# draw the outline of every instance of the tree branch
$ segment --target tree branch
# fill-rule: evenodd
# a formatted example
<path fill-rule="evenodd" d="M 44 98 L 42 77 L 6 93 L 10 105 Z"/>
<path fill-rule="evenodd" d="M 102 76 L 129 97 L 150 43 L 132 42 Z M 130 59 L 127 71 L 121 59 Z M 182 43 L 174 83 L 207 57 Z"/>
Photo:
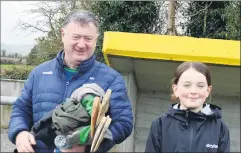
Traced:
<path fill-rule="evenodd" d="M 202 12 L 207 10 L 210 6 L 212 3 L 211 1 L 209 5 L 206 6 L 208 7 L 205 7 L 202 9 L 196 12 L 195 14 L 189 15 L 187 16 L 191 17 L 195 16 Z"/>
<path fill-rule="evenodd" d="M 42 29 L 38 27 L 38 25 L 35 26 L 31 24 L 24 22 L 22 22 L 21 25 L 22 29 L 26 30 L 31 28 L 42 32 L 44 33 L 48 33 L 50 31 Z"/>

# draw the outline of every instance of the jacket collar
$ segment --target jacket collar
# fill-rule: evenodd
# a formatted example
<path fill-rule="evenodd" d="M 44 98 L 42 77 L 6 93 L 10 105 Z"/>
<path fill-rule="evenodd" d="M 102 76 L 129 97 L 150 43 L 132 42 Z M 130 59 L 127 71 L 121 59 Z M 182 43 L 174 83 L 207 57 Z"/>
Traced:
<path fill-rule="evenodd" d="M 196 113 L 193 112 L 189 110 L 180 110 L 179 108 L 179 104 L 173 104 L 168 111 L 167 114 L 168 115 L 175 119 L 180 121 L 181 129 L 186 129 L 190 122 L 191 121 L 193 120 L 194 121 L 196 130 L 199 131 L 200 129 L 204 124 L 206 120 L 215 120 L 221 118 L 221 108 L 215 105 L 209 104 L 205 104 L 203 108 L 200 112 Z"/>
<path fill-rule="evenodd" d="M 206 115 L 210 115 L 214 113 L 210 107 L 210 104 L 206 104 L 208 103 L 204 104 L 204 105 L 201 111 L 200 112 Z M 180 110 L 179 107 L 180 104 L 175 104 L 174 106 L 173 104 L 173 109 Z"/>
<path fill-rule="evenodd" d="M 211 104 L 205 104 L 203 108 L 200 112 L 196 113 L 193 112 L 189 110 L 180 110 L 179 108 L 179 104 L 173 104 L 168 111 L 167 114 L 181 121 L 186 121 L 188 119 L 202 120 L 206 120 L 207 118 L 214 119 L 222 118 L 221 113 L 221 108 L 215 105 Z"/>
<path fill-rule="evenodd" d="M 82 62 L 81 63 L 79 66 L 79 73 L 84 73 L 90 69 L 94 66 L 96 60 L 96 56 L 93 54 L 90 58 Z M 65 64 L 64 61 L 64 50 L 60 50 L 62 51 L 59 51 L 56 57 L 57 60 L 61 68 L 64 68 Z"/>

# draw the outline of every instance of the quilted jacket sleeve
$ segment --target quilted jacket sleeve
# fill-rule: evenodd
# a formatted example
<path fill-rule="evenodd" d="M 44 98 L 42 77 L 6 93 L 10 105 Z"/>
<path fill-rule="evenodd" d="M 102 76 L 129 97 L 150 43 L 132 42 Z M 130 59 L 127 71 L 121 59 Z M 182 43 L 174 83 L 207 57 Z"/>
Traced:
<path fill-rule="evenodd" d="M 34 81 L 33 82 L 34 78 L 33 71 L 32 71 L 29 76 L 25 83 L 21 93 L 21 95 L 14 103 L 12 109 L 12 113 L 10 119 L 9 127 L 8 136 L 11 142 L 15 144 L 15 139 L 18 133 L 22 131 L 30 131 L 30 129 L 33 123 L 32 122 L 32 88 Z"/>
<path fill-rule="evenodd" d="M 112 90 L 111 98 L 110 103 L 109 114 L 112 119 L 112 121 L 109 127 L 111 131 L 113 140 L 105 139 L 104 140 L 101 144 L 97 152 L 106 152 L 116 144 L 118 144 L 125 140 L 131 134 L 133 127 L 133 119 L 131 103 L 127 94 L 126 86 L 123 77 L 119 74 L 112 83 L 109 88 L 110 89 Z"/>

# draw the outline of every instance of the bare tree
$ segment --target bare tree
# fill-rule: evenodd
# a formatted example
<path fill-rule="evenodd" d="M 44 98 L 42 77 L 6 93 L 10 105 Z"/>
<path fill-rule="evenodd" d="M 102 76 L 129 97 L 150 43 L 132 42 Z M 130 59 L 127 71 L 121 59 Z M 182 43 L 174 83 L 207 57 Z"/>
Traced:
<path fill-rule="evenodd" d="M 74 1 L 41 1 L 35 4 L 31 4 L 31 9 L 25 11 L 24 13 L 29 14 L 33 14 L 33 18 L 32 19 L 37 21 L 33 24 L 28 21 L 22 21 L 20 20 L 17 26 L 19 29 L 24 30 L 32 32 L 36 32 L 38 31 L 49 36 L 50 34 L 53 38 L 58 39 L 60 39 L 60 29 L 64 20 L 65 16 L 70 12 L 81 8 L 86 5 L 84 4 L 87 2 L 72 0 Z"/>
<path fill-rule="evenodd" d="M 168 13 L 168 18 L 167 33 L 169 35 L 177 35 L 175 24 L 175 22 L 176 8 L 177 2 L 173 0 L 169 0 Z"/>

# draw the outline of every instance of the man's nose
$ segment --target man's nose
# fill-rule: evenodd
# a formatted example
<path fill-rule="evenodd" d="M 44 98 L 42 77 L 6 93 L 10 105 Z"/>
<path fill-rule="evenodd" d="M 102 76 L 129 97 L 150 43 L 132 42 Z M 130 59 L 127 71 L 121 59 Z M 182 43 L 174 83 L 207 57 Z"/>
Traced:
<path fill-rule="evenodd" d="M 85 42 L 84 38 L 81 38 L 78 43 L 77 46 L 80 48 L 84 48 L 85 46 Z"/>

